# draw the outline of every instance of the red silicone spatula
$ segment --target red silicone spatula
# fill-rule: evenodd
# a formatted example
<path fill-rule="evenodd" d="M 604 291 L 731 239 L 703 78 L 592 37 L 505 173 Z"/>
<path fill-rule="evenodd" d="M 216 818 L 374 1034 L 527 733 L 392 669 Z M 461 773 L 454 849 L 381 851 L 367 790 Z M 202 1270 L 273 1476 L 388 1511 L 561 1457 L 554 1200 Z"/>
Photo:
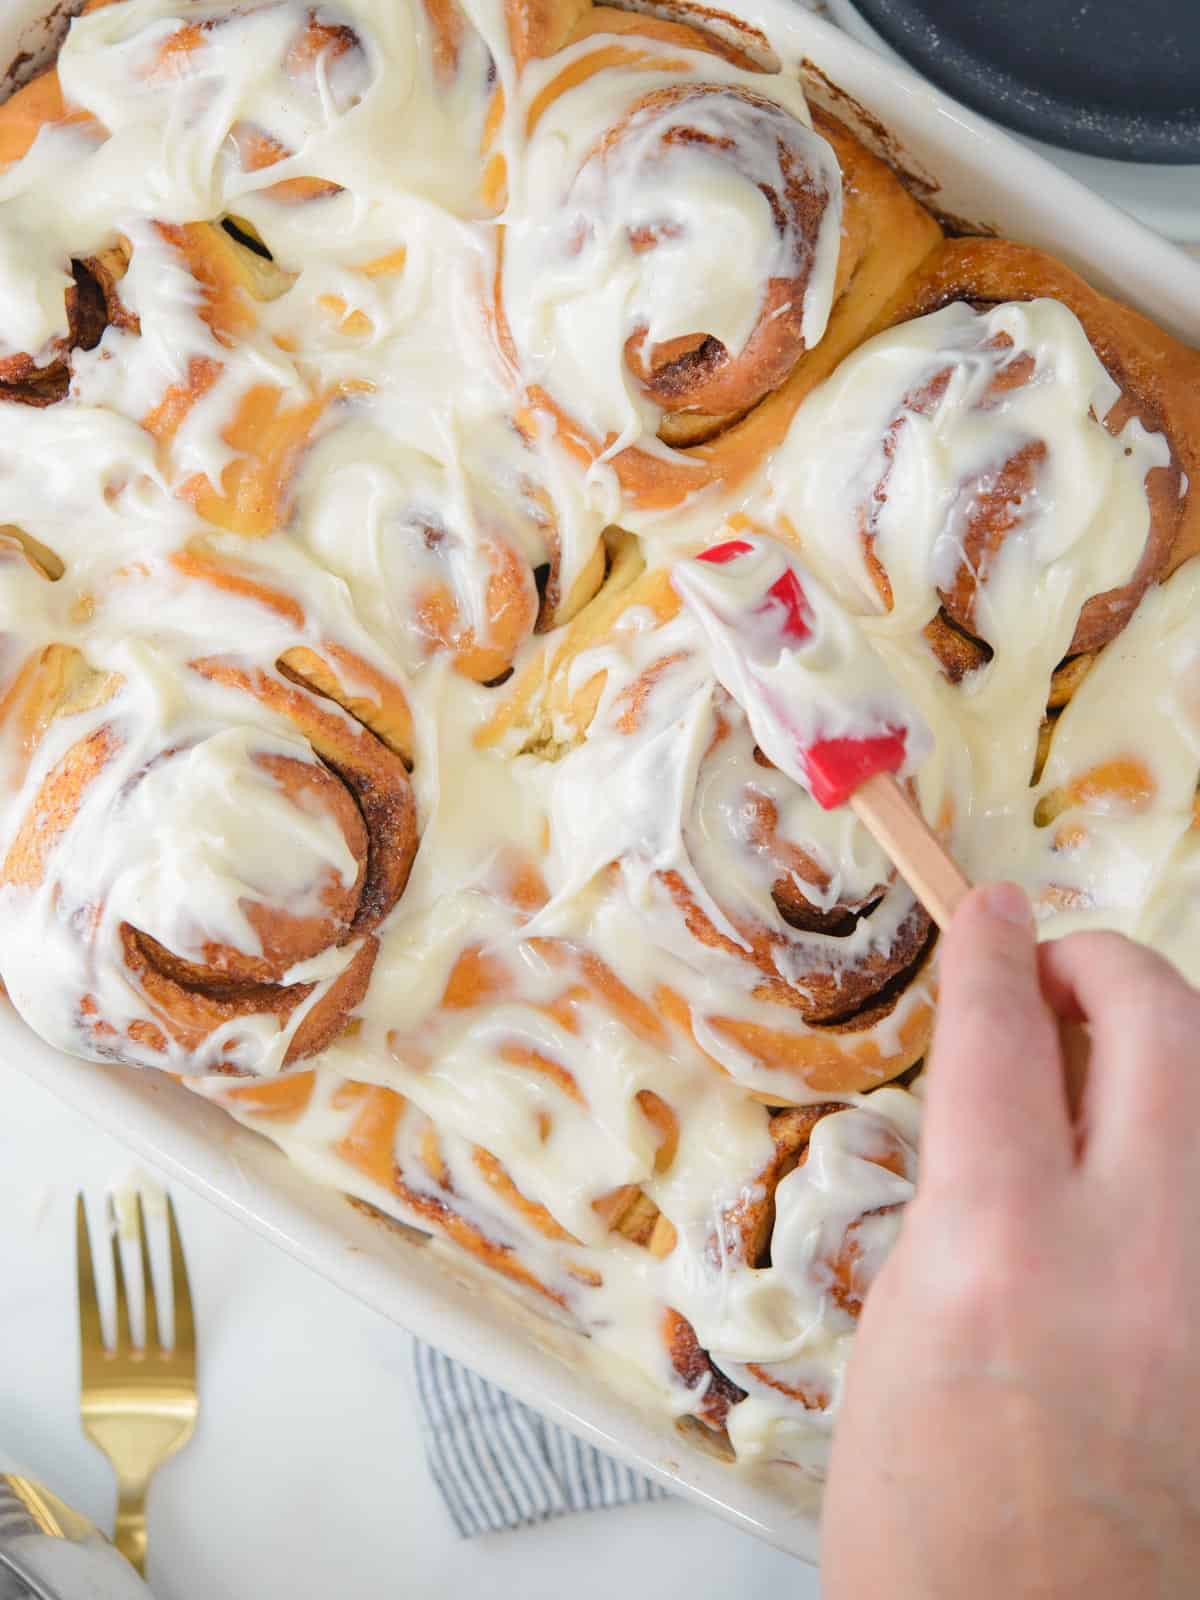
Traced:
<path fill-rule="evenodd" d="M 787 551 L 768 540 L 733 539 L 712 547 L 677 572 L 676 584 L 686 604 L 697 614 L 714 647 L 718 676 L 747 713 L 760 744 L 774 763 L 802 784 L 825 810 L 849 803 L 939 925 L 945 927 L 970 884 L 896 778 L 910 756 L 910 734 L 919 719 L 886 684 L 879 657 L 859 631 Z M 686 569 L 700 564 L 723 572 L 718 582 L 695 581 Z"/>
<path fill-rule="evenodd" d="M 849 804 L 941 929 L 945 929 L 971 885 L 896 776 L 919 759 L 931 740 L 919 717 L 897 694 L 876 651 L 850 618 L 783 547 L 767 539 L 735 539 L 716 545 L 676 569 L 675 586 L 708 635 L 717 677 L 747 715 L 759 746 L 778 768 L 803 785 L 824 810 Z M 1071 1110 L 1078 1111 L 1090 1045 L 1086 1029 L 1069 1023 L 1060 1030 Z"/>

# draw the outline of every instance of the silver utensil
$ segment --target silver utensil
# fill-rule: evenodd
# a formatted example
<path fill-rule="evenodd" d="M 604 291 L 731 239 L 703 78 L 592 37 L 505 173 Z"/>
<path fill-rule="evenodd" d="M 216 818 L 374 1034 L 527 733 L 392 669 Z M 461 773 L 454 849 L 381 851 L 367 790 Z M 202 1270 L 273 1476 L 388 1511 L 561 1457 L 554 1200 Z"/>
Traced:
<path fill-rule="evenodd" d="M 18 1473 L 0 1473 L 0 1600 L 146 1600 L 150 1593 L 139 1577 L 103 1534 L 88 1520 L 39 1483 Z"/>

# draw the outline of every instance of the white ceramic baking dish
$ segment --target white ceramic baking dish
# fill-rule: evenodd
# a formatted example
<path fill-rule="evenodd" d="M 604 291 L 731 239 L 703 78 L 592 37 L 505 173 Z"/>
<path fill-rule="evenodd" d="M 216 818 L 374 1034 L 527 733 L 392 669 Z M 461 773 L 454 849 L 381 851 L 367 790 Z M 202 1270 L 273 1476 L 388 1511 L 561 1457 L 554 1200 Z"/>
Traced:
<path fill-rule="evenodd" d="M 43 1045 L 0 1003 L 0 1062 L 30 1074 L 134 1147 L 140 1155 L 200 1192 L 353 1294 L 598 1445 L 783 1549 L 814 1560 L 818 1533 L 813 1489 L 789 1469 L 750 1470 L 717 1460 L 629 1389 L 598 1369 L 583 1338 L 528 1309 L 466 1258 L 407 1229 L 389 1229 L 303 1177 L 274 1148 L 159 1074 L 77 1062 Z M 904 166 L 924 182 L 936 209 L 1051 250 L 1106 288 L 1194 342 L 1200 342 L 1200 266 L 1008 137 L 798 7 L 789 23 L 814 71 L 814 97 L 828 99 L 831 87 L 872 110 Z M 43 51 L 52 43 L 54 22 L 47 0 L 1 0 L 0 63 Z M 752 22 L 762 21 L 755 0 L 744 0 L 737 13 Z M 686 16 L 688 5 L 671 0 L 669 13 Z"/>

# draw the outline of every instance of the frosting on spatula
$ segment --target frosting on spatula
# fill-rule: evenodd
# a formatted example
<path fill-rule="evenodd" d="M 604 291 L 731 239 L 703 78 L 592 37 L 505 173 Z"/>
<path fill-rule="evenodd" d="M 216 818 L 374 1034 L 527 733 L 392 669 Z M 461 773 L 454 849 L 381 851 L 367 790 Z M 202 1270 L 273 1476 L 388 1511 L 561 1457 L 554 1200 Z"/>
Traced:
<path fill-rule="evenodd" d="M 893 683 L 883 661 L 850 617 L 780 543 L 758 537 L 723 542 L 680 564 L 673 575 L 674 586 L 707 635 L 715 677 L 744 710 L 761 751 L 778 768 L 804 787 L 827 810 L 845 803 L 866 780 L 879 773 L 906 774 L 916 769 L 933 744 L 930 732 Z"/>

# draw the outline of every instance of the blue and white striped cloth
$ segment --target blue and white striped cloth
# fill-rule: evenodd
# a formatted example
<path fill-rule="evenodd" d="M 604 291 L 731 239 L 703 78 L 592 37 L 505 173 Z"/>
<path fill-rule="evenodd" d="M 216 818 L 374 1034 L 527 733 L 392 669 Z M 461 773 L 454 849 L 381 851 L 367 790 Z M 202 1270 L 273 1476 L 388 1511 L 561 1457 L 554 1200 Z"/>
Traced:
<path fill-rule="evenodd" d="M 536 1414 L 533 1410 L 429 1346 L 415 1340 L 414 1359 L 417 1391 L 423 1418 L 424 1445 L 431 1472 L 461 1538 L 521 1528 L 570 1512 L 665 1499 L 667 1491 Z"/>

